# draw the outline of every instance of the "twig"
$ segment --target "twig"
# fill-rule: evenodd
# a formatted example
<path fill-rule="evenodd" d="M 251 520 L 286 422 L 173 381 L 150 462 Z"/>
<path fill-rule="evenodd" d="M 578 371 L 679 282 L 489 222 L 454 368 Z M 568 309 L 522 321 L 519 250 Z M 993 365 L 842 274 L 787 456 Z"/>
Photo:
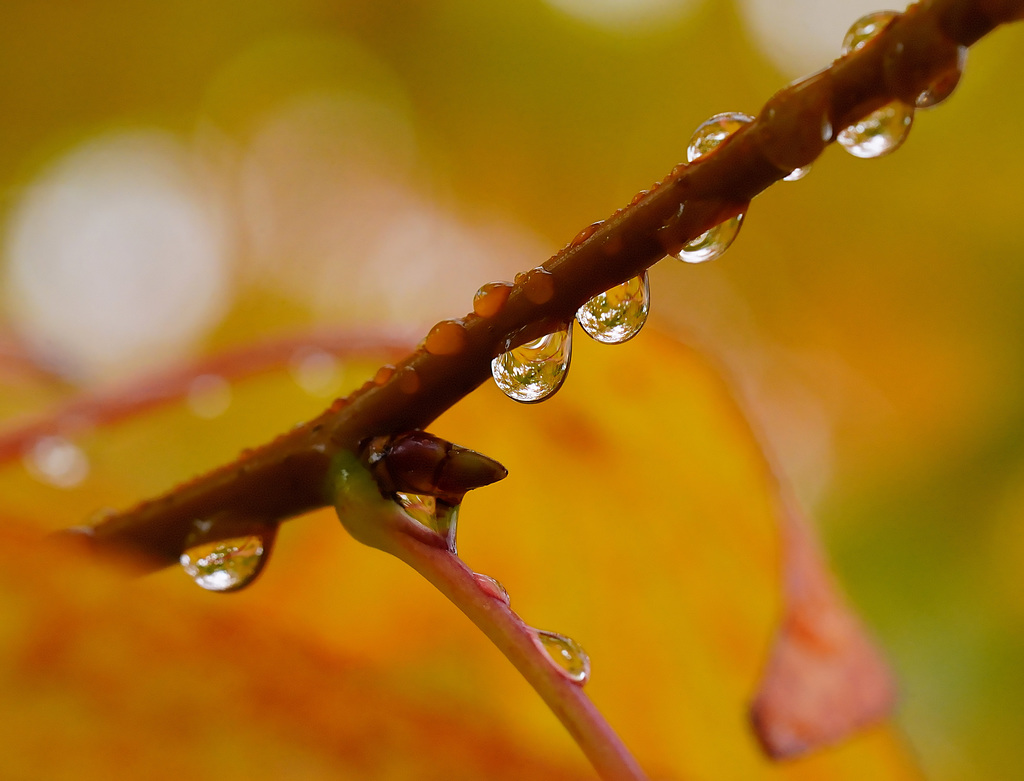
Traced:
<path fill-rule="evenodd" d="M 502 309 L 488 318 L 470 314 L 445 326 L 450 336 L 445 354 L 431 354 L 422 346 L 393 369 L 385 367 L 373 381 L 310 422 L 230 464 L 106 520 L 95 529 L 96 543 L 130 547 L 149 556 L 156 566 L 177 562 L 192 521 L 225 511 L 284 519 L 326 504 L 323 486 L 332 453 L 353 449 L 367 437 L 421 428 L 489 378 L 491 359 L 507 349 L 543 335 L 570 321 L 584 301 L 633 277 L 720 222 L 745 210 L 751 198 L 794 170 L 812 162 L 840 130 L 894 99 L 917 96 L 955 64 L 956 45 L 970 45 L 999 25 L 1024 17 L 1024 0 L 939 0 L 910 8 L 866 46 L 835 62 L 831 67 L 786 88 L 769 100 L 756 121 L 741 128 L 711 153 L 686 166 L 677 166 L 665 181 L 556 254 L 551 260 L 519 277 Z"/>
<path fill-rule="evenodd" d="M 334 463 L 336 508 L 343 524 L 356 539 L 393 555 L 409 565 L 433 585 L 474 623 L 508 659 L 538 693 L 576 741 L 601 777 L 607 781 L 634 781 L 647 778 L 639 765 L 578 684 L 559 672 L 536 641 L 536 631 L 522 621 L 504 601 L 484 591 L 469 568 L 446 548 L 446 541 L 439 535 L 414 522 L 393 502 L 381 496 L 373 478 L 354 456 L 343 452 Z"/>

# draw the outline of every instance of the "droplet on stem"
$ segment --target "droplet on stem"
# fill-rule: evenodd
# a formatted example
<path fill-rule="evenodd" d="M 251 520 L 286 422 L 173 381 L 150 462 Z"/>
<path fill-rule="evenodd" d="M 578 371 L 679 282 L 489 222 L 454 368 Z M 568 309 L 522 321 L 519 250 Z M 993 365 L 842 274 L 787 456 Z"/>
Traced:
<path fill-rule="evenodd" d="M 717 258 L 726 251 L 736 237 L 742 224 L 744 214 L 740 213 L 705 232 L 688 243 L 674 256 L 681 260 L 690 263 L 702 263 Z M 708 119 L 697 128 L 687 147 L 687 161 L 691 163 L 710 152 L 738 129 L 753 121 L 753 117 L 742 113 L 732 112 L 719 114 Z"/>
<path fill-rule="evenodd" d="M 510 604 L 510 597 L 508 592 L 502 584 L 491 576 L 479 573 L 474 573 L 473 577 L 479 587 L 486 595 L 503 603 L 508 607 Z"/>
<path fill-rule="evenodd" d="M 904 141 L 909 133 L 913 120 L 914 108 L 896 100 L 880 108 L 838 133 L 837 142 L 849 153 L 858 158 L 869 159 L 884 156 L 896 150 Z M 861 48 L 881 32 L 898 14 L 893 11 L 883 11 L 866 15 L 852 25 L 845 36 L 841 53 L 845 56 Z"/>
<path fill-rule="evenodd" d="M 423 526 L 439 534 L 445 541 L 447 549 L 452 555 L 457 555 L 457 527 L 459 504 L 450 504 L 433 496 L 403 492 L 395 492 L 394 499 L 410 517 Z"/>
<path fill-rule="evenodd" d="M 424 341 L 424 349 L 432 355 L 441 356 L 455 355 L 465 349 L 468 339 L 464 323 L 459 320 L 445 320 L 439 322 L 432 327 Z"/>
<path fill-rule="evenodd" d="M 583 685 L 590 679 L 591 665 L 589 657 L 582 647 L 573 639 L 557 633 L 539 630 L 535 630 L 537 642 L 546 653 L 556 669 L 569 680 L 579 685 Z"/>
<path fill-rule="evenodd" d="M 548 398 L 560 388 L 567 374 L 571 359 L 572 323 L 562 329 L 529 342 L 506 352 L 492 360 L 492 375 L 499 388 L 510 398 L 525 403 L 539 402 Z"/>
<path fill-rule="evenodd" d="M 640 276 L 633 278 L 590 299 L 578 310 L 576 318 L 586 333 L 597 341 L 608 344 L 620 344 L 634 337 L 642 328 L 648 317 L 650 302 L 650 291 L 648 274 L 645 270 Z"/>
<path fill-rule="evenodd" d="M 937 79 L 923 92 L 916 99 L 915 104 L 916 108 L 923 109 L 933 108 L 948 98 L 954 91 L 958 85 L 966 65 L 968 53 L 968 47 L 962 45 L 957 47 L 956 68 L 942 75 Z"/>
<path fill-rule="evenodd" d="M 236 591 L 250 584 L 261 572 L 268 558 L 276 531 L 275 527 L 263 525 L 258 533 L 218 540 L 208 541 L 215 523 L 208 520 L 197 520 L 185 541 L 185 550 L 180 557 L 180 564 L 187 575 L 199 586 L 209 591 L 222 592 Z"/>
<path fill-rule="evenodd" d="M 497 281 L 486 284 L 479 288 L 474 297 L 473 304 L 474 314 L 484 318 L 491 317 L 499 313 L 507 301 L 513 286 L 510 282 Z"/>

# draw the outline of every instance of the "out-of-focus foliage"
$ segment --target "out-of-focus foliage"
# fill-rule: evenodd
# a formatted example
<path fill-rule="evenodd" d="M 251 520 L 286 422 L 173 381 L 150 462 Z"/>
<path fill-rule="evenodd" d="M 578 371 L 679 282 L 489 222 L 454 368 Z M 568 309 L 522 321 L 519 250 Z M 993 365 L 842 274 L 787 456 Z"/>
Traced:
<path fill-rule="evenodd" d="M 698 3 L 645 24 L 598 28 L 541 3 L 168 2 L 161 5 L 100 1 L 0 5 L 0 216 L 4 244 L 0 265 L 0 413 L 10 420 L 75 392 L 185 356 L 316 324 L 397 323 L 422 331 L 435 319 L 465 313 L 477 284 L 536 265 L 585 224 L 605 216 L 680 161 L 691 130 L 713 112 L 756 109 L 794 74 L 775 69 L 795 60 L 761 50 L 754 3 Z M 1024 616 L 1018 583 L 1024 561 L 1021 270 L 1019 129 L 1024 109 L 1013 81 L 1024 60 L 1020 29 L 1004 29 L 972 50 L 963 82 L 945 106 L 918 116 L 906 146 L 884 161 L 858 161 L 830 149 L 805 181 L 775 188 L 752 204 L 738 241 L 719 262 L 696 268 L 666 261 L 653 271 L 653 329 L 701 346 L 725 369 L 805 505 L 820 522 L 845 584 L 895 662 L 905 695 L 899 718 L 933 778 L 1019 777 Z M 594 655 L 593 695 L 649 767 L 717 778 L 761 769 L 742 719 L 777 609 L 774 544 L 755 447 L 708 371 L 648 332 L 619 349 L 578 349 L 566 388 L 550 404 L 521 409 L 485 390 L 454 411 L 437 433 L 485 451 L 510 466 L 511 478 L 466 503 L 460 547 L 470 563 L 506 582 L 524 618 L 576 636 Z M 553 720 L 469 626 L 397 565 L 351 545 L 329 520 L 290 523 L 263 581 L 219 606 L 167 573 L 143 582 L 124 621 L 154 621 L 137 633 L 110 629 L 111 654 L 144 655 L 155 633 L 229 624 L 232 634 L 273 633 L 274 660 L 324 652 L 326 669 L 350 659 L 414 721 L 432 702 L 493 718 L 514 748 L 559 762 L 580 762 Z M 63 491 L 34 484 L 18 464 L 3 467 L 2 510 L 25 531 L 11 533 L 4 654 L 66 620 L 113 622 L 120 596 L 104 575 L 28 571 L 31 530 L 72 525 L 100 506 L 130 504 L 272 435 L 323 407 L 282 372 L 235 387 L 232 407 L 213 423 L 172 409 L 111 430 L 77 433 L 92 470 L 79 486 Z M 815 777 L 849 762 L 849 777 L 901 772 L 903 756 L 885 734 L 774 772 Z M 88 719 L 95 673 L 121 664 L 33 667 L 82 673 L 81 690 L 33 705 L 55 742 Z M 202 662 L 172 661 L 174 688 L 199 696 L 230 656 L 218 644 Z M 45 350 L 62 380 L 48 383 L 21 365 L 12 333 Z M 274 728 L 234 711 L 231 733 L 242 748 Z M 58 639 L 75 659 L 106 642 L 100 629 Z M 359 384 L 374 367 L 361 364 L 317 392 Z M 4 718 L 26 686 L 26 676 L 5 680 Z M 836 2 L 837 40 L 860 12 Z M 476 734 L 456 715 L 451 728 L 470 736 L 445 760 L 469 751 Z M 79 580 L 100 595 L 91 604 L 65 598 Z M 423 737 L 384 737 L 425 752 Z M 252 676 L 268 670 L 254 653 Z M 811 37 L 794 22 L 791 38 Z"/>

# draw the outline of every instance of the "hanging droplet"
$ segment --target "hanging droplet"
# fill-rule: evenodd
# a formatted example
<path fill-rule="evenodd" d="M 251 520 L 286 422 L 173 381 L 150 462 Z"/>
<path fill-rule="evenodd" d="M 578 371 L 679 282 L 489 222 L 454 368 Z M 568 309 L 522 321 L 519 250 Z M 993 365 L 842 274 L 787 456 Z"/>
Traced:
<path fill-rule="evenodd" d="M 395 500 L 409 516 L 422 525 L 438 534 L 445 540 L 448 551 L 457 556 L 457 526 L 459 505 L 453 505 L 432 496 L 402 492 L 396 492 L 394 496 Z"/>
<path fill-rule="evenodd" d="M 180 555 L 180 563 L 184 571 L 198 585 L 207 590 L 219 592 L 236 591 L 250 584 L 261 572 L 268 558 L 275 531 L 270 527 L 265 532 L 213 541 L 206 541 L 213 527 L 212 521 L 200 520 L 195 522 L 185 542 L 185 552 Z"/>
<path fill-rule="evenodd" d="M 847 152 L 856 157 L 866 159 L 881 157 L 894 151 L 904 142 L 912 125 L 914 109 L 896 100 L 870 114 L 838 134 L 837 141 Z"/>
<path fill-rule="evenodd" d="M 913 120 L 914 108 L 896 100 L 878 109 L 854 124 L 840 131 L 837 136 L 837 142 L 849 153 L 858 158 L 869 159 L 884 156 L 896 150 L 903 142 L 909 133 Z M 881 32 L 898 13 L 891 11 L 883 11 L 866 15 L 852 25 L 845 36 L 841 52 L 844 56 L 860 49 Z"/>
<path fill-rule="evenodd" d="M 512 399 L 525 403 L 539 402 L 550 397 L 561 387 L 569 368 L 571 357 L 572 323 L 563 329 L 539 338 L 508 351 L 492 360 L 492 375 L 499 388 Z"/>
<path fill-rule="evenodd" d="M 594 297 L 585 303 L 578 311 L 576 317 L 580 324 L 589 336 L 600 342 L 608 344 L 620 344 L 632 338 L 642 329 L 648 317 L 650 301 L 650 292 L 648 274 L 645 270 L 643 274 Z"/>
<path fill-rule="evenodd" d="M 938 78 L 923 92 L 917 98 L 915 102 L 916 108 L 925 109 L 933 108 L 945 100 L 953 93 L 959 82 L 967 63 L 968 50 L 967 46 L 957 46 L 957 60 L 955 69 L 949 71 Z"/>
<path fill-rule="evenodd" d="M 706 262 L 715 259 L 724 253 L 735 239 L 742 224 L 744 214 L 740 213 L 705 232 L 688 243 L 674 256 L 680 260 L 693 264 Z M 729 136 L 744 125 L 753 121 L 753 117 L 742 113 L 732 112 L 715 115 L 698 126 L 687 147 L 687 161 L 691 163 L 711 151 Z"/>
<path fill-rule="evenodd" d="M 508 606 L 510 605 L 510 597 L 504 586 L 494 578 L 484 574 L 474 572 L 473 577 L 476 582 L 482 591 L 488 596 L 501 602 Z"/>
<path fill-rule="evenodd" d="M 56 435 L 48 435 L 36 440 L 22 458 L 26 468 L 36 479 L 59 488 L 66 489 L 74 488 L 82 483 L 88 475 L 90 467 L 88 458 L 80 447 L 63 437 Z"/>
<path fill-rule="evenodd" d="M 576 684 L 583 685 L 589 680 L 591 668 L 590 659 L 581 646 L 575 641 L 565 636 L 552 632 L 536 630 L 536 639 L 561 674 Z"/>

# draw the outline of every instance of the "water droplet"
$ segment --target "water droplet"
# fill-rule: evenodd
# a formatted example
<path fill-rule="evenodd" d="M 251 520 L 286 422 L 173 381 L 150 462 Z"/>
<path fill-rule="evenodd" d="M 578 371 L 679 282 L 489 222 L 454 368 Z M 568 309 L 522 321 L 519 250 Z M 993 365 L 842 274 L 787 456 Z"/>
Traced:
<path fill-rule="evenodd" d="M 51 435 L 42 437 L 35 441 L 23 458 L 24 466 L 36 479 L 62 489 L 69 489 L 80 485 L 88 475 L 90 467 L 88 458 L 80 447 L 61 436 Z"/>
<path fill-rule="evenodd" d="M 289 361 L 289 372 L 296 383 L 307 393 L 314 396 L 327 397 L 336 393 L 341 383 L 342 375 L 339 362 L 331 352 L 315 347 L 302 347 L 294 352 Z"/>
<path fill-rule="evenodd" d="M 912 124 L 914 109 L 898 101 L 893 101 L 839 132 L 836 140 L 846 151 L 858 158 L 867 159 L 880 157 L 895 151 L 907 137 Z M 842 52 L 844 56 L 860 49 L 881 32 L 898 13 L 891 11 L 883 11 L 866 15 L 852 25 L 844 38 Z"/>
<path fill-rule="evenodd" d="M 907 137 L 912 124 L 914 109 L 898 101 L 894 101 L 870 114 L 838 134 L 837 141 L 847 152 L 856 157 L 866 159 L 881 157 L 895 151 Z"/>
<path fill-rule="evenodd" d="M 467 343 L 467 336 L 464 323 L 459 320 L 443 320 L 433 326 L 424 341 L 424 349 L 429 353 L 436 356 L 447 356 L 459 354 L 465 347 Z"/>
<path fill-rule="evenodd" d="M 630 206 L 634 206 L 642 200 L 648 195 L 650 191 L 646 190 L 640 190 L 631 200 L 629 204 Z"/>
<path fill-rule="evenodd" d="M 548 398 L 561 387 L 569 368 L 571 357 L 572 323 L 563 329 L 536 339 L 504 353 L 492 360 L 492 375 L 499 388 L 512 399 L 526 403 L 538 402 Z"/>
<path fill-rule="evenodd" d="M 195 416 L 206 419 L 212 419 L 223 415 L 231 405 L 232 393 L 230 384 L 222 376 L 211 374 L 204 374 L 196 377 L 190 382 L 187 393 L 186 402 L 189 409 Z"/>
<path fill-rule="evenodd" d="M 585 303 L 578 311 L 576 317 L 586 333 L 599 342 L 610 344 L 622 343 L 634 337 L 641 329 L 647 320 L 650 302 L 649 276 L 645 270 L 643 274 L 594 297 Z"/>
<path fill-rule="evenodd" d="M 885 29 L 892 20 L 899 14 L 895 11 L 880 11 L 867 14 L 856 21 L 848 30 L 843 40 L 841 54 L 845 56 L 860 49 Z"/>
<path fill-rule="evenodd" d="M 445 540 L 448 551 L 457 556 L 457 543 L 456 539 L 459 505 L 453 505 L 431 496 L 397 491 L 394 495 L 395 500 L 412 519 L 429 529 L 433 530 Z"/>
<path fill-rule="evenodd" d="M 575 247 L 581 244 L 593 235 L 602 225 L 604 221 L 602 220 L 593 223 L 582 229 L 573 239 L 568 246 L 571 248 Z"/>
<path fill-rule="evenodd" d="M 724 253 L 735 239 L 742 224 L 744 214 L 740 213 L 703 233 L 682 247 L 675 257 L 687 263 L 702 263 L 715 259 Z M 732 112 L 715 115 L 698 126 L 687 147 L 687 161 L 691 163 L 714 149 L 736 130 L 753 121 L 753 117 L 742 113 Z"/>
<path fill-rule="evenodd" d="M 412 366 L 404 366 L 399 372 L 397 378 L 397 383 L 399 388 L 403 393 L 411 395 L 415 393 L 419 390 L 421 383 L 419 375 L 416 369 Z"/>
<path fill-rule="evenodd" d="M 490 597 L 499 601 L 503 602 L 506 606 L 510 606 L 510 597 L 504 586 L 497 580 L 487 575 L 479 573 L 474 573 L 473 577 L 482 591 Z"/>
<path fill-rule="evenodd" d="M 537 267 L 526 273 L 522 281 L 523 292 L 528 300 L 535 305 L 541 305 L 546 303 L 554 297 L 554 277 L 548 270 L 541 267 Z"/>
<path fill-rule="evenodd" d="M 226 592 L 238 590 L 248 585 L 260 574 L 268 558 L 274 535 L 272 526 L 260 533 L 213 541 L 207 541 L 214 524 L 210 521 L 200 520 L 195 522 L 185 542 L 185 550 L 180 557 L 180 563 L 184 571 L 199 586 L 209 591 Z"/>
<path fill-rule="evenodd" d="M 948 71 L 937 79 L 923 92 L 916 99 L 915 104 L 916 108 L 924 109 L 933 108 L 945 100 L 953 93 L 959 82 L 967 63 L 968 50 L 967 46 L 958 46 L 956 65 L 955 69 Z"/>
<path fill-rule="evenodd" d="M 374 377 L 373 383 L 377 385 L 382 385 L 386 383 L 391 379 L 395 372 L 395 367 L 389 364 L 385 364 L 379 368 Z"/>
<path fill-rule="evenodd" d="M 494 316 L 502 309 L 513 287 L 511 283 L 500 281 L 485 284 L 479 288 L 474 297 L 473 304 L 474 313 L 479 316 L 485 318 Z"/>
<path fill-rule="evenodd" d="M 576 684 L 583 685 L 589 680 L 591 668 L 590 659 L 582 647 L 574 640 L 565 636 L 552 632 L 536 630 L 536 640 L 552 661 L 557 670 L 567 678 Z"/>

